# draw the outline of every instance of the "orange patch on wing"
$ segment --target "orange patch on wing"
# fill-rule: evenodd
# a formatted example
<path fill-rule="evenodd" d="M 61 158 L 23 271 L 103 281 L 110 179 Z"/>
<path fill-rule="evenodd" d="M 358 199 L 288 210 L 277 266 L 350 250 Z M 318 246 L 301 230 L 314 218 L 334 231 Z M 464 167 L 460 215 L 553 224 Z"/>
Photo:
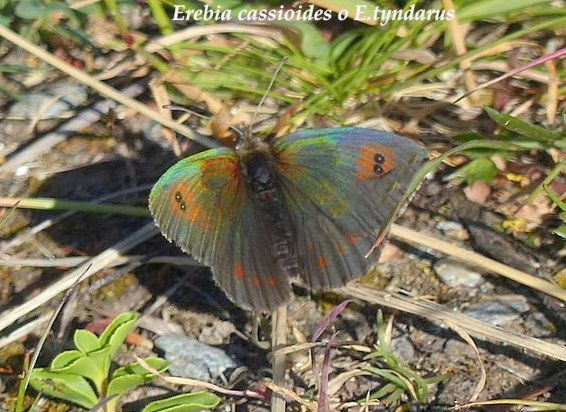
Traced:
<path fill-rule="evenodd" d="M 192 225 L 197 225 L 200 231 L 205 231 L 209 230 L 211 224 L 210 213 L 205 212 L 203 208 L 199 205 L 194 204 L 190 205 L 186 205 L 184 212 L 187 214 L 182 217 L 185 219 Z"/>
<path fill-rule="evenodd" d="M 185 211 L 188 215 L 187 216 L 190 223 L 193 223 L 197 221 L 202 213 L 202 208 L 198 205 L 194 205 L 194 204 L 189 208 L 185 209 Z"/>
<path fill-rule="evenodd" d="M 207 188 L 216 189 L 222 188 L 228 184 L 233 182 L 237 179 L 239 171 L 238 162 L 231 158 L 222 157 L 217 159 L 209 159 L 202 164 L 199 169 L 202 175 L 203 183 Z"/>
<path fill-rule="evenodd" d="M 344 255 L 345 251 L 343 247 L 341 246 L 343 245 L 337 245 L 336 250 L 337 254 L 342 255 Z"/>
<path fill-rule="evenodd" d="M 393 159 L 393 156 L 395 152 L 393 149 L 386 147 L 368 143 L 360 147 L 358 151 L 358 156 L 356 159 L 356 163 L 358 167 L 356 175 L 356 178 L 361 179 L 368 179 L 382 176 L 390 171 L 395 167 L 395 163 Z M 385 161 L 382 162 L 376 162 L 375 157 L 377 155 L 381 155 Z M 374 170 L 376 165 L 382 168 L 382 172 L 378 173 Z"/>
<path fill-rule="evenodd" d="M 274 280 L 273 276 L 269 275 L 266 279 L 266 283 L 270 286 L 274 286 L 276 285 L 275 278 Z"/>
<path fill-rule="evenodd" d="M 261 281 L 259 277 L 257 276 L 255 276 L 251 278 L 251 281 L 253 285 L 258 286 L 260 285 Z"/>
<path fill-rule="evenodd" d="M 325 257 L 323 256 L 322 256 L 317 259 L 317 265 L 320 267 L 325 267 L 327 265 L 327 261 Z"/>
<path fill-rule="evenodd" d="M 355 243 L 359 241 L 362 238 L 359 236 L 351 235 L 347 235 L 349 236 L 346 236 L 346 240 L 351 243 Z"/>
<path fill-rule="evenodd" d="M 308 242 L 306 246 L 307 253 L 308 252 L 313 252 L 314 250 L 314 244 L 312 242 Z"/>
<path fill-rule="evenodd" d="M 236 263 L 234 266 L 233 273 L 235 277 L 240 278 L 244 278 L 245 274 L 244 269 L 242 264 Z"/>
<path fill-rule="evenodd" d="M 210 214 L 199 204 L 195 198 L 195 188 L 184 182 L 179 184 L 171 186 L 168 192 L 170 208 L 171 212 L 181 219 L 188 221 L 191 225 L 197 223 L 201 230 L 205 231 L 209 229 L 211 223 L 210 218 Z"/>

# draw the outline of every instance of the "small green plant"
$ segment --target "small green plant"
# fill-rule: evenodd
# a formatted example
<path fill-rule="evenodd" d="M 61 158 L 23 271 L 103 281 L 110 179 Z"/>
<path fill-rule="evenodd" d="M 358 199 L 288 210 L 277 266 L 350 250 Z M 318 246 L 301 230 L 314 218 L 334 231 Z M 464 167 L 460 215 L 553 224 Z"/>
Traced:
<path fill-rule="evenodd" d="M 116 317 L 99 336 L 87 330 L 80 329 L 75 332 L 73 341 L 76 349 L 62 352 L 53 359 L 49 368 L 36 368 L 32 371 L 30 383 L 33 388 L 46 394 L 81 406 L 94 411 L 101 410 L 108 412 L 115 411 L 121 396 L 130 390 L 153 379 L 155 375 L 136 362 L 116 369 L 110 376 L 111 361 L 138 318 L 137 313 L 127 312 Z M 150 403 L 143 411 L 198 411 L 215 406 L 221 400 L 216 395 L 204 392 L 181 395 Z M 150 366 L 159 372 L 165 371 L 171 364 L 160 357 L 150 357 L 143 360 Z"/>
<path fill-rule="evenodd" d="M 510 150 L 503 150 L 495 144 L 492 149 L 487 146 L 479 149 L 467 150 L 465 154 L 472 159 L 469 163 L 462 167 L 455 173 L 456 177 L 464 177 L 468 184 L 478 181 L 491 181 L 497 173 L 497 168 L 491 157 L 494 153 L 506 160 L 516 155 L 517 148 L 524 151 L 535 150 L 547 150 L 552 149 L 563 150 L 566 146 L 566 139 L 563 134 L 551 131 L 539 126 L 528 123 L 510 115 L 501 113 L 489 107 L 483 107 L 491 119 L 501 126 L 501 130 L 495 138 L 499 141 L 508 143 Z M 481 135 L 477 133 L 472 133 L 459 136 L 456 140 L 467 141 L 482 139 Z M 559 164 L 548 176 L 556 176 L 565 165 Z M 542 190 L 542 185 L 533 192 L 532 198 Z"/>
<path fill-rule="evenodd" d="M 370 400 L 379 399 L 382 404 L 386 405 L 390 405 L 401 401 L 404 394 L 413 402 L 426 403 L 429 386 L 451 378 L 449 374 L 445 374 L 423 378 L 415 371 L 403 360 L 396 355 L 390 347 L 391 335 L 391 330 L 385 322 L 381 310 L 378 314 L 377 325 L 378 341 L 374 346 L 374 351 L 365 357 L 368 359 L 378 359 L 382 365 L 378 366 L 369 366 L 363 369 L 382 378 L 388 382 L 377 391 L 372 394 L 367 398 L 359 401 L 361 404 Z"/>
<path fill-rule="evenodd" d="M 0 24 L 7 26 L 12 25 L 17 28 L 21 34 L 31 40 L 38 41 L 43 35 L 56 36 L 85 45 L 91 44 L 83 26 L 86 20 L 84 15 L 80 12 L 72 8 L 64 2 L 49 0 L 4 0 L 0 2 Z"/>
<path fill-rule="evenodd" d="M 559 196 L 547 187 L 543 186 L 546 193 L 553 202 L 555 204 L 559 207 L 561 211 L 558 216 L 562 223 L 554 230 L 555 234 L 565 239 L 566 239 L 566 203 L 561 200 Z"/>
<path fill-rule="evenodd" d="M 77 404 L 86 408 L 92 408 L 103 399 L 112 395 L 117 394 L 105 404 L 106 408 L 109 412 L 115 409 L 121 395 L 153 378 L 155 376 L 137 364 L 133 364 L 119 368 L 109 377 L 112 358 L 115 354 L 132 328 L 138 316 L 134 313 L 128 312 L 117 316 L 105 329 L 99 337 L 87 330 L 82 329 L 76 330 L 73 338 L 76 350 L 64 351 L 54 358 L 49 368 L 37 368 L 33 370 L 30 383 L 36 390 L 41 391 L 49 395 Z M 145 361 L 159 371 L 167 370 L 169 363 L 160 358 L 149 358 Z"/>

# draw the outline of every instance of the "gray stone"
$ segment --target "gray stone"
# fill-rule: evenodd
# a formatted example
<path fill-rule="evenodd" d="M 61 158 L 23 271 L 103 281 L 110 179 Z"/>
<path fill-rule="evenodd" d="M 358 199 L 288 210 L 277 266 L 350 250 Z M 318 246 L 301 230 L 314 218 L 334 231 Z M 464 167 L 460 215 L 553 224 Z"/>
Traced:
<path fill-rule="evenodd" d="M 236 362 L 220 349 L 181 335 L 162 335 L 155 340 L 155 345 L 164 352 L 164 358 L 172 363 L 169 371 L 172 375 L 210 382 L 215 380 L 227 370 L 236 368 L 238 366 Z"/>
<path fill-rule="evenodd" d="M 518 299 L 491 299 L 478 302 L 470 305 L 463 313 L 474 318 L 496 326 L 508 324 L 518 319 L 523 313 L 527 312 L 530 308 L 529 304 L 523 299 L 516 298 Z"/>
<path fill-rule="evenodd" d="M 445 284 L 446 284 L 450 287 L 467 287 L 471 288 L 476 287 L 481 283 L 483 279 L 480 273 L 473 267 L 459 260 L 451 258 L 445 258 L 436 262 L 434 266 L 435 271 Z"/>
<path fill-rule="evenodd" d="M 416 352 L 412 342 L 405 334 L 401 336 L 392 338 L 390 345 L 392 350 L 396 352 L 403 360 L 409 363 L 413 363 L 417 361 Z"/>
<path fill-rule="evenodd" d="M 26 118 L 35 118 L 40 112 L 42 117 L 50 117 L 55 116 L 73 111 L 76 107 L 84 103 L 87 98 L 87 88 L 84 84 L 64 82 L 54 85 L 43 91 L 24 94 L 8 109 L 8 116 L 20 116 Z"/>

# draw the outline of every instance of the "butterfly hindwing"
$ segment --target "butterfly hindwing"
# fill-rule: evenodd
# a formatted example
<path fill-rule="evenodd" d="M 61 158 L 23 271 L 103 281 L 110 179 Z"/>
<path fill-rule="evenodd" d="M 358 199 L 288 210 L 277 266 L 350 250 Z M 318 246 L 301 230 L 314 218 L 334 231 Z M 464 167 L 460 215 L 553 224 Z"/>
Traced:
<path fill-rule="evenodd" d="M 289 214 L 296 231 L 298 259 L 302 266 L 301 278 L 313 289 L 325 289 L 340 286 L 355 277 L 363 274 L 369 263 L 365 256 L 382 227 L 388 224 L 395 214 L 408 183 L 426 157 L 426 149 L 409 139 L 379 131 L 357 128 L 334 128 L 302 131 L 278 139 L 274 144 L 275 163 L 281 186 L 289 208 Z"/>
<path fill-rule="evenodd" d="M 271 235 L 265 219 L 257 213 L 256 207 L 243 178 L 237 154 L 230 148 L 221 148 L 206 151 L 181 160 L 169 169 L 159 180 L 151 191 L 149 205 L 154 218 L 164 235 L 201 263 L 210 266 L 217 281 L 225 292 L 237 305 L 259 309 L 273 309 L 289 299 L 290 291 L 289 283 L 273 256 Z"/>
<path fill-rule="evenodd" d="M 265 164 L 274 173 L 277 192 L 268 184 L 270 173 L 250 162 L 250 152 L 239 153 L 229 148 L 209 150 L 182 160 L 168 170 L 155 185 L 150 195 L 150 209 L 162 232 L 198 261 L 211 267 L 215 278 L 226 293 L 237 305 L 262 310 L 271 310 L 287 301 L 291 293 L 288 276 L 294 274 L 293 261 L 299 264 L 299 276 L 313 289 L 326 289 L 339 286 L 364 273 L 369 263 L 365 256 L 372 247 L 373 241 L 392 220 L 410 180 L 426 157 L 426 149 L 411 140 L 384 132 L 355 128 L 339 128 L 302 131 L 277 139 L 271 146 L 272 161 Z M 257 179 L 255 186 L 245 179 L 244 173 Z M 282 207 L 280 211 L 270 209 L 276 206 Z M 292 237 L 287 245 L 287 232 Z"/>

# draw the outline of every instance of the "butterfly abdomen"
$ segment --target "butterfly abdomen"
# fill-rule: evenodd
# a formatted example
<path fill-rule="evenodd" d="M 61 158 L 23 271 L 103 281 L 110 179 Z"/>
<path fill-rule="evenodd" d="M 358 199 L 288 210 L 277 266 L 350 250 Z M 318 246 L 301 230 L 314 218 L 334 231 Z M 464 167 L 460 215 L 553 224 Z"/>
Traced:
<path fill-rule="evenodd" d="M 276 260 L 283 271 L 289 276 L 298 276 L 299 266 L 292 242 L 294 229 L 291 226 L 289 217 L 287 213 L 287 209 L 277 185 L 277 179 L 270 164 L 268 155 L 260 152 L 249 154 L 244 163 L 244 170 L 248 186 L 257 202 L 259 210 L 263 213 L 271 228 L 273 248 L 275 253 Z"/>

